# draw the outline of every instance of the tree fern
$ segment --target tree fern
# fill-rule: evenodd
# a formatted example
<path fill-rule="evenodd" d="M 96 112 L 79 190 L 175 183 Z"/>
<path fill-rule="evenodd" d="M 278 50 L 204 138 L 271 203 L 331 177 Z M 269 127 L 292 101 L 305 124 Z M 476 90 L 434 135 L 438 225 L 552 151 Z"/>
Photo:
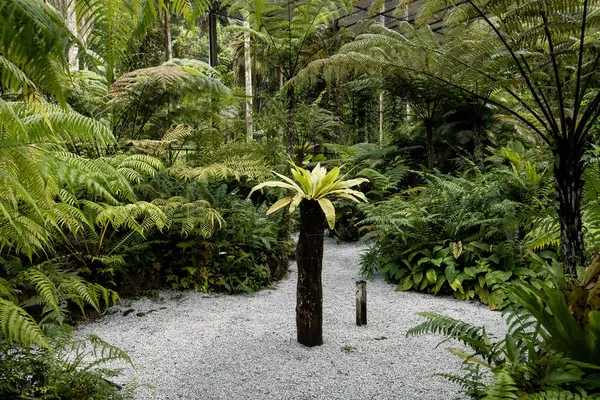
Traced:
<path fill-rule="evenodd" d="M 550 146 L 556 162 L 553 166 L 556 191 L 559 200 L 561 245 L 566 270 L 574 276 L 577 267 L 585 264 L 586 258 L 581 220 L 582 179 L 587 163 L 584 155 L 590 145 L 590 135 L 599 117 L 600 94 L 595 88 L 598 61 L 594 38 L 599 34 L 600 26 L 593 16 L 598 10 L 598 2 L 585 0 L 579 2 L 551 1 L 542 4 L 536 1 L 517 3 L 510 1 L 469 1 L 459 4 L 445 0 L 430 0 L 417 4 L 416 26 L 404 21 L 396 31 L 374 24 L 369 33 L 358 36 L 355 41 L 342 47 L 338 53 L 327 60 L 315 61 L 302 72 L 304 79 L 312 82 L 324 75 L 328 79 L 342 79 L 358 70 L 368 73 L 394 77 L 409 72 L 435 80 L 468 95 L 489 103 Z M 447 10 L 442 17 L 442 35 L 436 33 L 427 23 L 434 18 L 440 19 L 439 10 Z M 415 1 L 407 0 L 397 6 L 402 9 Z"/>
<path fill-rule="evenodd" d="M 185 238 L 194 232 L 205 238 L 211 237 L 214 233 L 225 225 L 225 221 L 217 210 L 211 207 L 210 202 L 203 200 L 190 201 L 183 197 L 173 197 L 165 200 L 161 199 L 156 199 L 153 203 L 159 206 L 165 213 L 169 221 L 169 226 L 180 227 L 180 235 Z"/>

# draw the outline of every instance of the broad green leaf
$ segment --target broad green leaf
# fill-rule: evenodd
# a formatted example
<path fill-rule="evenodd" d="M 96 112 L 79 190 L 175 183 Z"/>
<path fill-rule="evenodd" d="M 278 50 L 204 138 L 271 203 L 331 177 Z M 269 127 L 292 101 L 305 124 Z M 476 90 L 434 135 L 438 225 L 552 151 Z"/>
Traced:
<path fill-rule="evenodd" d="M 455 267 L 451 265 L 450 265 L 446 267 L 445 272 L 445 276 L 448 282 L 452 282 L 454 281 L 457 274 Z"/>
<path fill-rule="evenodd" d="M 339 187 L 337 188 L 341 189 L 345 189 L 357 186 L 363 183 L 368 182 L 368 179 L 364 178 L 354 178 L 356 179 L 352 179 L 344 181 L 340 181 L 338 185 Z"/>
<path fill-rule="evenodd" d="M 360 200 L 353 196 L 349 194 L 341 193 L 337 193 L 339 194 L 335 194 L 335 196 L 348 199 L 357 203 L 360 203 Z"/>
<path fill-rule="evenodd" d="M 429 269 L 426 274 L 427 279 L 432 283 L 436 283 L 437 281 L 437 274 L 435 270 L 433 269 Z"/>
<path fill-rule="evenodd" d="M 437 294 L 443 285 L 446 281 L 446 279 L 444 275 L 440 275 L 437 277 L 437 281 L 433 291 L 434 294 Z"/>
<path fill-rule="evenodd" d="M 301 185 L 300 186 L 297 184 L 302 182 L 300 181 L 298 181 L 298 183 L 295 182 L 289 178 L 285 176 L 274 171 L 272 173 L 284 180 L 287 183 L 293 186 L 298 193 L 302 193 L 303 191 Z"/>
<path fill-rule="evenodd" d="M 476 270 L 475 267 L 465 267 L 463 271 L 465 274 L 466 275 L 471 278 L 475 278 L 476 274 Z"/>
<path fill-rule="evenodd" d="M 485 274 L 484 276 L 483 274 L 478 276 L 478 282 L 481 288 L 484 288 L 486 285 Z"/>
<path fill-rule="evenodd" d="M 517 276 L 526 276 L 535 277 L 536 275 L 536 273 L 530 269 L 528 268 L 521 267 L 517 267 L 512 270 L 512 273 Z"/>
<path fill-rule="evenodd" d="M 460 281 L 455 279 L 455 280 L 450 283 L 450 287 L 455 291 L 459 291 L 464 294 L 464 290 Z"/>
<path fill-rule="evenodd" d="M 329 194 L 331 188 L 335 183 L 339 175 L 339 168 L 336 167 L 329 171 L 323 178 L 318 180 L 316 189 L 314 194 L 315 198 Z"/>
<path fill-rule="evenodd" d="M 413 286 L 413 280 L 411 275 L 404 277 L 398 285 L 396 290 L 399 291 L 405 291 L 410 290 Z"/>
<path fill-rule="evenodd" d="M 417 266 L 418 264 L 419 266 L 425 263 L 427 263 L 433 260 L 429 259 L 431 258 L 425 257 L 420 258 L 417 262 Z"/>
<path fill-rule="evenodd" d="M 492 254 L 486 258 L 498 265 L 500 262 L 499 258 L 497 254 Z"/>
<path fill-rule="evenodd" d="M 333 205 L 329 199 L 321 198 L 317 200 L 325 216 L 329 226 L 329 228 L 333 230 L 335 226 L 335 209 Z"/>
<path fill-rule="evenodd" d="M 294 178 L 302 188 L 304 193 L 308 196 L 312 196 L 312 180 L 309 172 L 302 168 L 298 167 L 294 164 L 292 164 L 292 169 L 291 171 Z"/>
<path fill-rule="evenodd" d="M 304 195 L 296 194 L 290 204 L 289 211 L 291 214 L 295 210 L 304 198 L 305 197 Z"/>
<path fill-rule="evenodd" d="M 360 199 L 365 202 L 368 202 L 368 200 L 364 194 L 362 192 L 351 189 L 337 189 L 329 192 L 328 194 L 333 195 L 337 195 L 348 194 L 356 197 Z"/>
<path fill-rule="evenodd" d="M 292 190 L 298 192 L 298 187 L 283 182 L 275 181 L 267 181 L 269 182 L 264 182 L 257 185 L 253 187 L 248 197 L 250 197 L 254 192 L 259 190 L 265 187 L 278 187 Z"/>
<path fill-rule="evenodd" d="M 291 197 L 286 197 L 281 199 L 276 202 L 270 207 L 266 213 L 268 215 L 286 206 L 291 203 L 293 198 Z"/>
<path fill-rule="evenodd" d="M 492 271 L 494 272 L 489 272 L 486 276 L 486 282 L 488 286 L 492 286 L 496 284 L 508 281 L 512 275 L 512 272 L 508 271 Z"/>
<path fill-rule="evenodd" d="M 412 274 L 415 284 L 420 284 L 422 280 L 424 275 L 422 270 L 419 269 Z"/>

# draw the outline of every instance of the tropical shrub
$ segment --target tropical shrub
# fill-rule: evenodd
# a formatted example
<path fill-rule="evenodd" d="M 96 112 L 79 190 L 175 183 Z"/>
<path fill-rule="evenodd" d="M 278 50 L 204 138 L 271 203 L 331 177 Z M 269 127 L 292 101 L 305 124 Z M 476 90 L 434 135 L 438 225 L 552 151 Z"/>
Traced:
<path fill-rule="evenodd" d="M 537 164 L 525 159 L 524 148 L 519 143 L 500 149 L 489 161 L 494 166 L 486 172 L 471 162 L 464 160 L 466 166 L 460 176 L 437 175 L 415 172 L 426 184 L 410 188 L 386 200 L 360 207 L 367 217 L 359 224 L 366 233 L 364 240 L 375 239 L 375 244 L 363 258 L 362 271 L 368 276 L 379 269 L 390 282 L 399 283 L 398 290 L 418 290 L 433 293 L 454 293 L 456 297 L 466 300 L 476 297 L 496 308 L 499 300 L 493 294 L 495 285 L 513 279 L 525 279 L 544 272 L 530 269 L 531 255 L 521 245 L 535 218 L 553 207 L 551 178 L 545 168 L 543 159 Z"/>
<path fill-rule="evenodd" d="M 463 375 L 439 374 L 458 384 L 471 399 L 521 398 L 526 399 L 580 399 L 595 398 L 600 392 L 599 376 L 600 372 L 600 313 L 599 309 L 588 311 L 587 316 L 589 320 L 587 326 L 580 324 L 572 314 L 567 294 L 547 281 L 533 280 L 529 283 L 514 281 L 504 286 L 506 301 L 501 308 L 508 325 L 508 333 L 499 341 L 487 334 L 485 327 L 470 324 L 434 313 L 420 313 L 427 320 L 408 331 L 407 335 L 418 335 L 428 333 L 442 334 L 448 340 L 456 340 L 472 352 L 466 352 L 461 348 L 449 349 L 452 353 L 463 359 Z"/>
<path fill-rule="evenodd" d="M 137 186 L 136 191 L 148 201 L 142 203 L 156 208 L 164 220 L 162 225 L 144 225 L 142 221 L 138 230 L 108 229 L 102 247 L 97 246 L 97 237 L 93 237 L 90 243 L 81 242 L 81 252 L 85 253 L 84 248 L 103 249 L 102 253 L 89 259 L 95 264 L 88 268 L 98 280 L 106 283 L 122 294 L 137 296 L 147 290 L 169 286 L 179 289 L 193 289 L 199 291 L 252 292 L 268 285 L 275 279 L 281 278 L 287 269 L 287 262 L 292 251 L 286 231 L 281 223 L 281 218 L 265 218 L 263 206 L 242 199 L 248 191 L 244 182 L 255 165 L 251 158 L 236 159 L 228 158 L 219 163 L 212 162 L 205 166 L 163 172 Z M 193 180 L 183 178 L 179 175 L 193 176 Z"/>

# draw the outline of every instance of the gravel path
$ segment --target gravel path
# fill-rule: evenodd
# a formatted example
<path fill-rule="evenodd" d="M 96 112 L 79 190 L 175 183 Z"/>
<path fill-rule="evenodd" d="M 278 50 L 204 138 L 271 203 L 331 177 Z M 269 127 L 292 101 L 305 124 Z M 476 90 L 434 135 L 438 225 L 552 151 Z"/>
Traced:
<path fill-rule="evenodd" d="M 405 337 L 406 330 L 420 322 L 415 313 L 421 311 L 433 311 L 486 326 L 491 333 L 502 334 L 504 326 L 499 313 L 490 311 L 484 305 L 461 302 L 449 297 L 437 297 L 409 292 L 395 292 L 395 287 L 378 278 L 368 283 L 368 326 L 355 326 L 355 281 L 358 277 L 360 254 L 366 247 L 353 244 L 336 244 L 334 240 L 326 239 L 324 261 L 324 346 L 306 349 L 295 341 L 295 308 L 296 268 L 293 264 L 289 276 L 273 288 L 250 295 L 214 296 L 198 293 L 189 293 L 181 297 L 169 292 L 163 293 L 164 300 L 156 302 L 145 299 L 133 302 L 130 307 L 136 310 L 123 317 L 123 310 L 80 328 L 81 333 L 93 333 L 128 352 L 135 364 L 140 382 L 152 385 L 154 389 L 141 388 L 135 399 L 428 399 L 443 400 L 457 398 L 458 388 L 433 374 L 437 372 L 456 372 L 461 363 L 446 351 L 445 346 L 435 347 L 440 340 L 438 336 Z M 132 370 L 125 370 L 124 379 L 136 376 Z"/>

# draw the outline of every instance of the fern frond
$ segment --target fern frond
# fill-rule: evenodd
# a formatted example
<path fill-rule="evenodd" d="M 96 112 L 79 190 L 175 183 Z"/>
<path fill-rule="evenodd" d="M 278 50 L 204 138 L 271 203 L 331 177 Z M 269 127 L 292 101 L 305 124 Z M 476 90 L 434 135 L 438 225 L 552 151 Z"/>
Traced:
<path fill-rule="evenodd" d="M 50 347 L 46 337 L 34 319 L 23 309 L 10 301 L 0 298 L 0 328 L 4 339 L 11 343 L 17 343 L 28 349 L 33 344 L 44 348 Z"/>
<path fill-rule="evenodd" d="M 489 338 L 485 331 L 485 327 L 478 327 L 452 318 L 429 312 L 417 313 L 428 320 L 412 328 L 407 331 L 407 336 L 420 335 L 430 333 L 442 335 L 450 339 L 458 340 L 468 346 L 478 354 L 487 357 L 491 354 L 492 348 Z"/>

